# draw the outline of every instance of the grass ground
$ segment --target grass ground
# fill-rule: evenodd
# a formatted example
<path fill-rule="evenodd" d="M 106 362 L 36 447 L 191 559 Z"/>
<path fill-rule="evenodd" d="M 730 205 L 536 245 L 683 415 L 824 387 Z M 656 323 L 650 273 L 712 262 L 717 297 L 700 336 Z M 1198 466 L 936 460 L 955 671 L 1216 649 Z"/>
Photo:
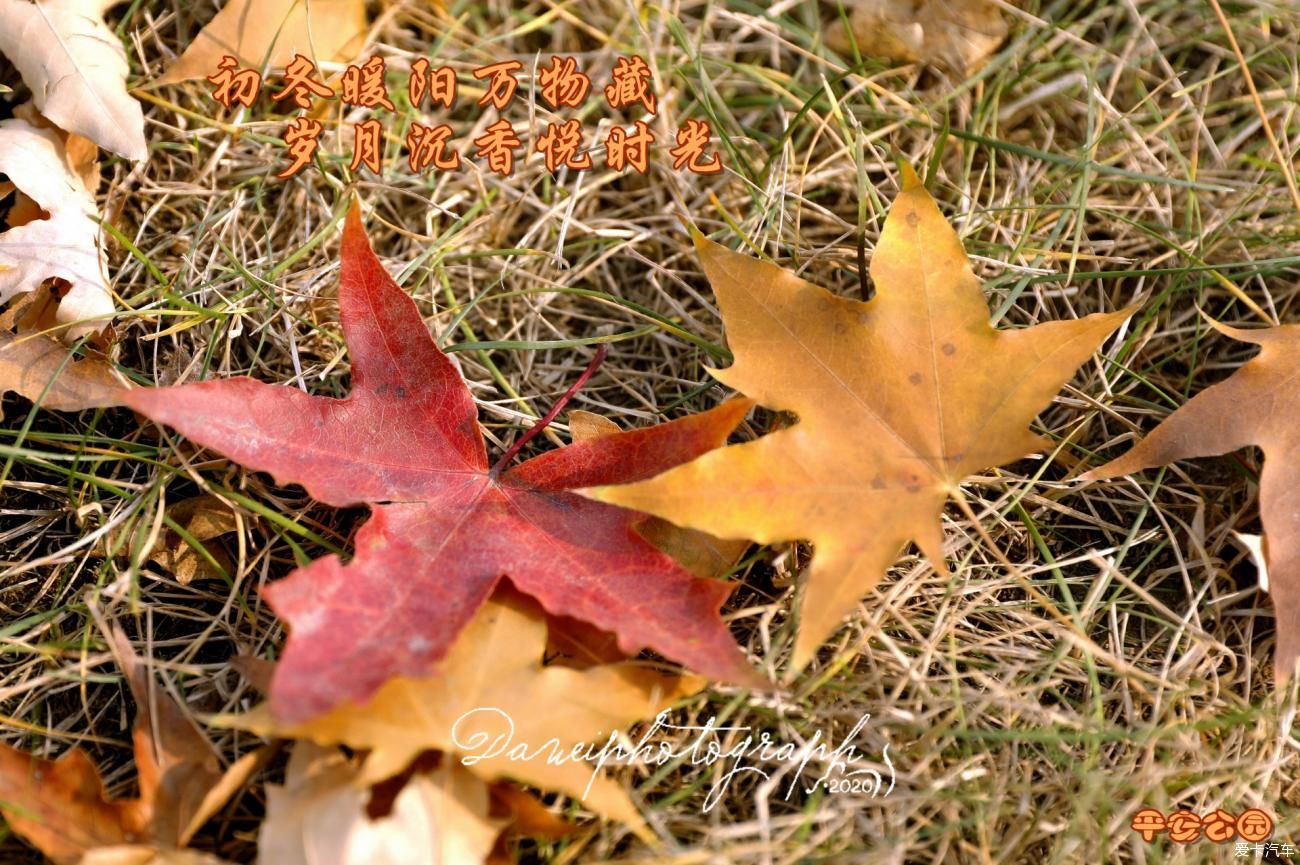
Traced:
<path fill-rule="evenodd" d="M 341 396 L 349 377 L 335 310 L 337 225 L 351 193 L 364 202 L 371 239 L 470 380 L 492 446 L 545 411 L 605 339 L 611 355 L 574 404 L 633 426 L 706 408 L 725 397 L 704 370 L 726 362 L 720 319 L 679 222 L 682 215 L 736 246 L 740 236 L 816 283 L 856 296 L 859 241 L 868 259 L 896 185 L 895 155 L 929 169 L 934 195 L 960 231 L 1004 328 L 1142 302 L 1141 311 L 1040 417 L 1057 450 L 972 480 L 964 489 L 985 531 L 1037 590 L 1032 598 L 955 507 L 945 516 L 951 580 L 908 551 L 789 694 L 762 697 L 717 687 L 682 707 L 677 720 L 718 718 L 790 741 L 843 736 L 865 712 L 872 717 L 855 741 L 871 761 L 887 746 L 898 780 L 890 796 L 784 792 L 791 775 L 739 776 L 712 810 L 704 805 L 722 770 L 685 764 L 624 774 L 665 846 L 651 852 L 617 826 L 596 827 L 570 842 L 525 851 L 535 861 L 703 863 L 1151 863 L 1231 860 L 1231 846 L 1145 844 L 1127 826 L 1138 808 L 1262 808 L 1277 816 L 1279 840 L 1300 835 L 1295 691 L 1272 688 L 1273 616 L 1235 531 L 1258 532 L 1256 451 L 1084 487 L 1070 479 L 1118 450 L 1197 390 L 1224 377 L 1251 353 L 1209 329 L 1197 311 L 1243 327 L 1297 320 L 1300 288 L 1297 206 L 1262 124 L 1270 124 L 1288 156 L 1300 145 L 1300 10 L 1264 0 L 1225 4 L 1260 100 L 1253 100 L 1229 39 L 1206 0 L 1030 1 L 1006 11 L 1012 34 L 991 61 L 969 80 L 931 69 L 852 63 L 824 49 L 820 33 L 835 8 L 811 3 L 451 3 L 452 29 L 419 0 L 385 6 L 375 18 L 373 45 L 389 61 L 393 96 L 383 177 L 348 175 L 349 144 L 332 133 L 349 115 L 329 113 L 322 163 L 283 183 L 268 176 L 283 164 L 282 120 L 261 106 L 246 118 L 214 113 L 206 87 L 149 84 L 213 14 L 212 5 L 144 1 L 115 12 L 143 88 L 153 157 L 144 166 L 108 162 L 100 202 L 113 221 L 112 274 L 123 312 L 116 325 L 116 361 L 141 384 L 243 374 Z M 7 397 L 1 438 L 0 707 L 5 740 L 48 755 L 78 743 L 109 769 L 115 792 L 130 791 L 129 701 L 93 616 L 118 616 L 195 713 L 238 709 L 254 697 L 229 660 L 239 652 L 271 657 L 284 635 L 256 591 L 309 557 L 345 548 L 365 512 L 336 512 L 118 411 L 57 416 Z M 601 170 L 552 176 L 532 153 L 507 181 L 478 168 L 416 177 L 405 168 L 405 67 L 421 54 L 467 69 L 514 56 L 530 66 L 538 52 L 576 55 L 599 87 L 617 54 L 639 53 L 654 65 L 661 107 L 653 131 L 665 143 L 685 118 L 708 119 L 721 134 L 728 171 L 713 179 L 671 169 L 661 145 L 646 178 Z M 146 527 L 160 528 L 163 507 L 204 491 L 224 497 L 243 515 L 226 577 L 184 584 L 138 555 Z M 765 670 L 781 670 L 791 641 L 794 579 L 809 550 L 797 545 L 753 550 L 737 573 L 733 629 Z M 274 765 L 203 832 L 198 843 L 237 861 L 251 861 L 264 784 L 282 768 Z M 447 116 L 462 149 L 496 117 L 477 108 L 464 81 L 459 107 Z M 590 140 L 601 141 L 614 115 L 595 97 L 580 115 Z M 258 744 L 245 735 L 211 730 L 212 742 L 231 760 Z M 540 132 L 548 111 L 520 97 L 507 115 Z M 13 838 L 0 845 L 0 862 L 39 861 Z"/>

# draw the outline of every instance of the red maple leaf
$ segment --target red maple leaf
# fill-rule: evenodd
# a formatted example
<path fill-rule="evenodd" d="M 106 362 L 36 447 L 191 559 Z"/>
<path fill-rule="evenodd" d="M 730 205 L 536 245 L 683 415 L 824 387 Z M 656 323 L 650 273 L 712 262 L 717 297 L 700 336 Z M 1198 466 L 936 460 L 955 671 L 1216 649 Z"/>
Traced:
<path fill-rule="evenodd" d="M 503 576 L 554 614 L 571 616 L 617 634 L 620 647 L 631 654 L 646 647 L 716 680 L 763 684 L 732 639 L 718 610 L 732 588 L 724 582 L 694 577 L 640 537 L 633 527 L 644 515 L 581 497 L 568 490 L 646 479 L 721 445 L 753 403 L 742 399 L 672 422 L 552 450 L 507 470 L 489 464 L 471 393 L 448 357 L 438 349 L 411 298 L 392 280 L 372 251 L 355 203 L 346 220 L 341 249 L 340 319 L 352 362 L 352 391 L 345 400 L 311 396 L 291 386 L 273 386 L 244 377 L 130 391 L 123 400 L 132 408 L 251 469 L 269 472 L 280 483 L 301 483 L 314 498 L 336 507 L 370 504 L 371 516 L 357 533 L 355 556 L 345 565 L 336 555 L 315 560 L 264 590 L 271 607 L 289 626 L 289 636 L 272 682 L 270 700 L 278 720 L 294 723 L 346 701 L 362 702 L 392 675 L 426 675 Z"/>

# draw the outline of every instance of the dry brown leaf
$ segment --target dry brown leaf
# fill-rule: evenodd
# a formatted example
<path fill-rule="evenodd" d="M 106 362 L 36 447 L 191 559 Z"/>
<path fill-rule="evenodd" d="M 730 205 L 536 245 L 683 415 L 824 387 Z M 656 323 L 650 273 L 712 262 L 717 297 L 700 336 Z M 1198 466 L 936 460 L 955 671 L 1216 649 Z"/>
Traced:
<path fill-rule="evenodd" d="M 547 808 L 532 794 L 509 782 L 496 782 L 490 786 L 493 803 L 491 814 L 509 817 L 508 834 L 521 837 L 531 837 L 556 840 L 571 836 L 578 828 Z"/>
<path fill-rule="evenodd" d="M 120 38 L 104 23 L 103 13 L 124 0 L 41 0 L 40 4 L 21 0 L 0 0 L 0 52 L 11 61 L 31 90 L 37 109 L 59 128 L 84 137 L 106 149 L 132 160 L 144 160 L 148 154 L 141 105 L 127 93 L 126 82 L 130 69 Z"/>
<path fill-rule="evenodd" d="M 446 759 L 434 771 L 413 773 L 394 800 L 388 815 L 373 819 L 366 813 L 370 793 L 359 758 L 347 758 L 337 750 L 299 741 L 293 749 L 284 786 L 269 785 L 267 792 L 267 816 L 259 833 L 259 859 L 268 865 L 419 865 L 481 865 L 489 855 L 507 821 L 489 817 L 489 787 L 479 777 Z"/>
<path fill-rule="evenodd" d="M 1081 480 L 1107 479 L 1184 459 L 1220 455 L 1252 445 L 1262 448 L 1265 459 L 1260 477 L 1259 500 L 1265 538 L 1253 555 L 1262 554 L 1261 587 L 1266 588 L 1275 608 L 1277 636 L 1273 674 L 1280 685 L 1293 675 L 1300 657 L 1300 457 L 1300 400 L 1296 383 L 1300 373 L 1300 324 L 1244 331 L 1211 322 L 1218 331 L 1232 338 L 1261 346 L 1260 352 L 1227 379 L 1204 390 L 1174 412 L 1127 453 L 1082 476 Z M 1242 539 L 1251 548 L 1248 535 Z"/>
<path fill-rule="evenodd" d="M 141 800 L 108 801 L 98 771 L 84 751 L 74 748 L 55 761 L 38 758 L 0 744 L 0 809 L 13 831 L 35 846 L 58 865 L 75 865 L 86 851 L 98 847 L 124 845 L 147 835 L 149 812 Z"/>
<path fill-rule="evenodd" d="M 603 744 L 608 735 L 635 721 L 652 717 L 681 697 L 699 690 L 705 682 L 697 678 L 659 675 L 632 663 L 581 670 L 540 664 L 546 642 L 546 619 L 534 602 L 514 592 L 504 592 L 484 606 L 464 630 L 432 677 L 417 679 L 398 676 L 388 681 L 364 707 L 346 705 L 298 724 L 278 724 L 265 703 L 244 715 L 216 717 L 212 724 L 250 730 L 262 735 L 311 740 L 323 745 L 340 744 L 371 751 L 361 778 L 371 784 L 402 772 L 422 751 L 441 750 L 470 761 L 466 767 L 486 781 L 508 777 L 580 798 L 594 810 L 644 831 L 638 812 L 621 787 L 606 777 L 595 775 L 589 763 L 573 760 L 552 765 L 543 757 L 512 759 L 505 753 L 466 751 L 480 733 L 489 739 L 507 727 L 513 730 L 512 742 L 538 749 L 555 740 L 558 752 L 568 755 L 573 747 L 593 741 Z"/>
<path fill-rule="evenodd" d="M 229 0 L 213 20 L 206 25 L 186 50 L 166 71 L 159 81 L 164 84 L 206 77 L 213 74 L 223 56 L 234 56 L 242 66 L 261 69 L 264 63 L 271 69 L 284 68 L 299 52 L 317 63 L 346 61 L 355 58 L 363 46 L 368 25 L 364 0 L 260 0 Z"/>
<path fill-rule="evenodd" d="M 897 62 L 923 62 L 945 67 L 961 74 L 970 74 L 1001 45 L 1008 31 L 998 5 L 990 0 L 847 0 L 845 5 L 854 42 L 862 55 Z M 851 54 L 849 32 L 841 18 L 833 24 L 827 35 L 827 43 L 835 50 L 845 54 Z"/>
<path fill-rule="evenodd" d="M 588 491 L 592 496 L 719 536 L 773 543 L 808 539 L 815 551 L 800 594 L 799 627 L 790 674 L 798 673 L 910 542 L 915 542 L 936 568 L 946 571 L 941 513 L 967 476 L 1050 447 L 1028 425 L 1132 309 L 1004 331 L 991 326 L 988 305 L 960 241 L 915 173 L 905 166 L 903 187 L 891 208 L 869 267 L 878 294 L 868 302 L 838 297 L 769 262 L 763 262 L 697 236 L 696 248 L 718 300 L 735 360 L 732 367 L 710 373 L 765 406 L 797 415 L 798 422 L 750 442 L 721 448 L 649 480 Z"/>
<path fill-rule="evenodd" d="M 115 310 L 105 274 L 107 264 L 99 241 L 100 235 L 95 198 L 85 185 L 85 155 L 70 155 L 59 132 L 38 126 L 19 116 L 0 122 L 0 174 L 8 175 L 20 196 L 0 233 L 0 305 L 19 293 L 36 291 L 46 280 L 61 279 L 70 286 L 59 302 L 56 318 L 61 324 L 86 323 L 66 328 L 64 338 L 72 339 L 103 328 Z"/>
<path fill-rule="evenodd" d="M 141 855 L 141 848 L 159 852 L 179 848 L 185 843 L 190 824 L 221 807 L 207 793 L 222 783 L 222 774 L 214 752 L 183 711 L 169 697 L 155 689 L 149 675 L 121 632 L 113 629 L 109 640 L 138 705 L 133 737 L 135 761 L 139 776 L 139 798 L 109 801 L 96 768 L 82 750 L 74 748 L 55 761 L 42 759 L 0 744 L 0 809 L 12 829 L 59 865 L 73 865 L 98 848 L 134 848 L 114 851 L 120 856 Z"/>
<path fill-rule="evenodd" d="M 35 334 L 54 329 L 57 325 L 57 317 L 58 299 L 53 290 L 53 282 L 43 284 L 37 290 L 20 295 L 12 299 L 0 313 L 0 330 L 20 334 Z M 9 217 L 12 224 L 13 214 L 11 210 Z"/>
<path fill-rule="evenodd" d="M 209 792 L 221 782 L 223 775 L 219 759 L 205 736 L 198 731 L 189 715 L 158 686 L 122 631 L 114 626 L 109 635 L 113 651 L 139 709 L 133 731 L 141 801 L 150 812 L 150 838 L 165 848 L 180 848 L 187 843 L 197 816 L 206 817 L 202 810 L 221 806 L 210 803 Z"/>
<path fill-rule="evenodd" d="M 722 577 L 732 569 L 751 545 L 748 540 L 720 539 L 701 531 L 681 528 L 654 516 L 635 526 L 636 530 L 653 545 L 672 556 L 688 571 L 696 576 L 710 578 Z M 568 414 L 569 427 L 574 443 L 623 432 L 617 423 L 600 415 L 576 409 Z"/>
<path fill-rule="evenodd" d="M 226 502 L 214 495 L 203 495 L 179 502 L 168 508 L 168 515 L 196 541 L 227 575 L 234 573 L 234 564 L 222 544 L 212 543 L 215 539 L 238 530 L 239 518 Z M 202 553 L 176 532 L 167 529 L 149 556 L 150 560 L 173 573 L 179 583 L 187 585 L 197 578 L 218 577 L 219 573 Z"/>
<path fill-rule="evenodd" d="M 126 387 L 116 376 L 107 362 L 94 359 L 70 360 L 68 347 L 41 335 L 22 336 L 0 331 L 0 395 L 11 390 L 47 409 L 69 411 L 118 405 Z"/>
<path fill-rule="evenodd" d="M 150 521 L 137 522 L 126 531 L 109 535 L 99 546 L 99 554 L 108 555 L 111 550 L 117 550 L 120 555 L 143 555 L 144 559 L 173 574 L 180 584 L 187 585 L 195 579 L 219 577 L 218 567 L 228 575 L 234 573 L 234 564 L 224 546 L 216 540 L 239 529 L 240 518 L 226 501 L 215 495 L 201 495 L 167 505 L 165 514 L 202 548 L 197 549 L 181 534 L 164 525 L 154 535 L 155 525 Z M 139 548 L 148 542 L 151 535 L 153 540 L 148 550 L 141 553 Z M 207 558 L 216 562 L 217 568 Z"/>

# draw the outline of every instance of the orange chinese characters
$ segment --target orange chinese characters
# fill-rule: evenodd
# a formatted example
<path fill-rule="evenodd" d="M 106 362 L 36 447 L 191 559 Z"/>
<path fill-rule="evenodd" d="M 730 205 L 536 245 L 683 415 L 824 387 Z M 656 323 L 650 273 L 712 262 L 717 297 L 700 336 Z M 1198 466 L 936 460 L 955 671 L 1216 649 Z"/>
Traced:
<path fill-rule="evenodd" d="M 487 158 L 490 169 L 504 176 L 508 176 L 512 173 L 514 165 L 514 150 L 522 146 L 522 142 L 515 133 L 511 124 L 504 119 L 500 119 L 488 127 L 484 135 L 475 138 L 473 142 L 477 148 L 477 156 Z"/>
<path fill-rule="evenodd" d="M 1190 843 L 1197 840 L 1200 836 L 1202 827 L 1201 820 L 1195 813 L 1187 810 L 1179 810 L 1169 815 L 1167 822 L 1168 833 L 1170 840 L 1179 843 Z"/>
<path fill-rule="evenodd" d="M 1164 832 L 1168 828 L 1163 815 L 1159 810 L 1152 808 L 1144 808 L 1135 814 L 1130 825 L 1133 830 L 1140 833 L 1145 841 L 1151 842 L 1157 834 Z"/>
<path fill-rule="evenodd" d="M 460 167 L 460 154 L 453 150 L 448 154 L 444 152 L 452 133 L 451 127 L 446 124 L 430 127 L 414 122 L 407 134 L 408 161 L 412 172 L 423 173 L 431 167 L 438 170 L 452 170 Z"/>
<path fill-rule="evenodd" d="M 1273 829 L 1273 820 L 1267 813 L 1259 809 L 1251 808 L 1243 812 L 1238 818 L 1236 824 L 1237 832 L 1244 841 L 1255 843 L 1260 842 L 1269 837 Z"/>
<path fill-rule="evenodd" d="M 419 108 L 427 91 L 428 85 L 427 77 L 429 73 L 430 63 L 426 58 L 419 58 L 412 64 L 408 80 L 408 98 L 412 107 Z"/>
<path fill-rule="evenodd" d="M 447 65 L 430 71 L 430 99 L 433 104 L 440 104 L 449 109 L 453 107 L 457 96 L 457 80 L 454 70 Z"/>
<path fill-rule="evenodd" d="M 688 119 L 676 135 L 677 146 L 670 149 L 669 153 L 673 158 L 673 168 L 679 170 L 684 166 L 694 173 L 706 175 L 716 174 L 722 171 L 722 164 L 720 156 L 714 152 L 707 160 L 703 158 L 705 150 L 709 143 L 711 135 L 711 125 L 705 121 Z"/>
<path fill-rule="evenodd" d="M 271 96 L 274 100 L 279 101 L 290 97 L 299 109 L 309 109 L 311 105 L 310 94 L 327 98 L 335 95 L 333 89 L 313 79 L 317 69 L 310 60 L 298 53 L 285 70 L 284 79 L 285 83 L 283 88 Z"/>
<path fill-rule="evenodd" d="M 440 104 L 446 108 L 453 108 L 457 94 L 457 81 L 455 73 L 451 67 L 445 66 L 431 70 L 427 59 L 421 58 L 412 64 L 408 88 L 408 93 L 412 107 L 419 108 L 426 94 L 430 95 L 433 104 Z"/>
<path fill-rule="evenodd" d="M 239 69 L 237 59 L 226 54 L 220 61 L 216 72 L 205 79 L 217 86 L 212 97 L 228 110 L 236 101 L 246 107 L 250 107 L 260 91 L 262 83 L 261 75 L 257 71 L 250 69 Z"/>
<path fill-rule="evenodd" d="M 298 172 L 312 160 L 319 146 L 319 139 L 323 131 L 320 121 L 303 117 L 297 117 L 289 123 L 283 138 L 288 148 L 288 152 L 292 161 L 290 165 L 275 176 L 282 179 L 292 176 Z"/>
<path fill-rule="evenodd" d="M 391 111 L 396 110 L 388 95 L 385 81 L 386 63 L 382 57 L 372 56 L 362 66 L 348 65 L 341 79 L 342 99 L 345 104 L 367 108 L 383 107 Z"/>
<path fill-rule="evenodd" d="M 536 149 L 544 154 L 546 166 L 552 173 L 561 165 L 577 170 L 584 170 L 592 167 L 591 155 L 587 152 L 579 153 L 582 142 L 582 132 L 580 122 L 574 118 L 561 124 L 553 122 L 547 124 L 546 131 L 537 141 Z"/>
<path fill-rule="evenodd" d="M 542 100 L 553 109 L 558 109 L 563 106 L 579 107 L 586 98 L 591 88 L 591 79 L 578 69 L 576 60 L 572 57 L 564 57 L 552 56 L 549 65 L 540 69 L 538 75 Z"/>
<path fill-rule="evenodd" d="M 651 72 L 645 61 L 637 54 L 629 58 L 620 56 L 612 71 L 612 82 L 604 88 L 607 103 L 613 108 L 622 108 L 639 101 L 650 114 L 656 111 L 656 98 L 650 86 Z"/>
<path fill-rule="evenodd" d="M 378 119 L 370 119 L 355 126 L 353 155 L 349 168 L 353 172 L 362 164 L 378 175 L 381 171 L 382 149 L 382 125 Z"/>
<path fill-rule="evenodd" d="M 489 79 L 484 96 L 477 101 L 479 106 L 493 105 L 499 110 L 504 110 L 513 98 L 520 82 L 515 75 L 522 67 L 522 63 L 516 59 L 493 64 L 474 70 L 473 74 L 475 78 L 480 80 Z"/>
<path fill-rule="evenodd" d="M 1222 809 L 1218 809 L 1202 818 L 1202 827 L 1205 838 L 1215 843 L 1224 843 L 1236 836 L 1236 819 L 1234 815 Z"/>
<path fill-rule="evenodd" d="M 654 143 L 655 137 L 644 121 L 637 120 L 635 124 L 635 131 L 631 134 L 620 126 L 612 128 L 606 138 L 606 166 L 616 171 L 621 171 L 629 165 L 638 173 L 645 174 L 648 169 L 649 146 Z"/>

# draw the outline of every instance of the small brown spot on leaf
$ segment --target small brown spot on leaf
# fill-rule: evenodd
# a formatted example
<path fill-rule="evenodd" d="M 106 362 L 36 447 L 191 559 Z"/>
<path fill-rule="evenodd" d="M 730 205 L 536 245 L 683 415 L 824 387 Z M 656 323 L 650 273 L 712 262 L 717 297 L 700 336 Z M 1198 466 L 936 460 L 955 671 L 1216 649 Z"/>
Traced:
<path fill-rule="evenodd" d="M 944 355 L 951 356 L 956 353 L 956 346 L 950 342 L 946 342 L 942 344 L 941 349 Z"/>
<path fill-rule="evenodd" d="M 913 211 L 908 212 L 905 218 L 908 225 L 914 228 L 919 225 L 919 216 L 914 209 Z"/>
<path fill-rule="evenodd" d="M 923 381 L 922 375 L 918 372 L 914 372 L 909 375 L 909 382 L 914 385 L 921 385 Z"/>

